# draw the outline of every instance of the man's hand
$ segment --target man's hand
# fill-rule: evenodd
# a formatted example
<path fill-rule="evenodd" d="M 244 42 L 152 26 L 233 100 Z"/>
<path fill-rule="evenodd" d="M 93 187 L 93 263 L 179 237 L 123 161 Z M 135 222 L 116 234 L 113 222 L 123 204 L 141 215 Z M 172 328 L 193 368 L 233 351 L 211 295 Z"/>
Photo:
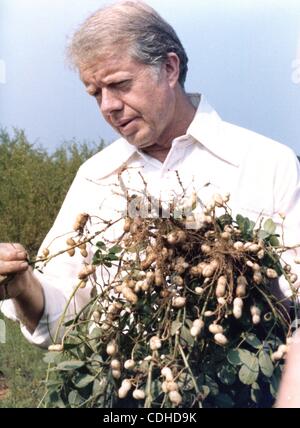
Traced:
<path fill-rule="evenodd" d="M 44 296 L 42 287 L 38 280 L 33 273 L 32 269 L 29 265 L 27 259 L 27 254 L 23 246 L 19 244 L 5 243 L 0 243 L 0 300 L 11 298 L 13 299 L 17 317 L 28 330 L 33 333 L 44 311 Z"/>
<path fill-rule="evenodd" d="M 25 284 L 24 278 L 25 274 L 29 267 L 27 260 L 27 254 L 25 249 L 21 244 L 13 243 L 1 243 L 0 246 L 0 301 L 9 298 L 15 298 L 19 296 L 24 290 Z"/>

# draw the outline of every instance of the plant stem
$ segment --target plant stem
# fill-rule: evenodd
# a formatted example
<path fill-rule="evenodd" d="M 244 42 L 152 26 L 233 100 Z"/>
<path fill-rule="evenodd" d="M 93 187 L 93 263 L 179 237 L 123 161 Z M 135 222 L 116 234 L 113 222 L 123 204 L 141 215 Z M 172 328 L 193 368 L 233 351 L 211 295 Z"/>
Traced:
<path fill-rule="evenodd" d="M 194 377 L 193 373 L 189 365 L 181 345 L 179 342 L 178 346 L 182 357 L 185 365 L 187 369 L 191 376 L 191 377 L 195 390 L 196 391 L 198 396 L 202 395 L 201 394 L 196 381 Z M 202 403 L 198 401 L 199 407 L 203 408 L 202 407 Z"/>
<path fill-rule="evenodd" d="M 152 370 L 154 364 L 152 360 L 150 363 L 148 375 L 146 387 L 146 398 L 144 406 L 144 408 L 151 408 L 152 400 L 153 399 L 152 394 Z"/>

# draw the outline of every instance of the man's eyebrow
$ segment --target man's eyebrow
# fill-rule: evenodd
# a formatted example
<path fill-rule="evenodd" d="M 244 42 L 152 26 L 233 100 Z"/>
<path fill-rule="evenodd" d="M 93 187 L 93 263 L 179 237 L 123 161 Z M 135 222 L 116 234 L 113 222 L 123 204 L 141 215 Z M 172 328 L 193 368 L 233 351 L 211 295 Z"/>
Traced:
<path fill-rule="evenodd" d="M 121 75 L 115 75 L 111 76 L 108 76 L 106 82 L 100 82 L 106 86 L 113 86 L 123 82 L 131 80 L 132 76 L 130 75 L 123 76 Z M 85 86 L 86 91 L 89 95 L 93 95 L 98 91 L 98 87 L 97 83 L 91 83 L 85 82 L 84 80 L 82 81 Z"/>
<path fill-rule="evenodd" d="M 116 83 L 118 83 L 122 81 L 126 81 L 132 79 L 132 75 L 131 73 L 117 72 L 104 78 L 104 80 L 100 82 L 100 84 L 102 83 L 105 85 L 112 85 Z"/>

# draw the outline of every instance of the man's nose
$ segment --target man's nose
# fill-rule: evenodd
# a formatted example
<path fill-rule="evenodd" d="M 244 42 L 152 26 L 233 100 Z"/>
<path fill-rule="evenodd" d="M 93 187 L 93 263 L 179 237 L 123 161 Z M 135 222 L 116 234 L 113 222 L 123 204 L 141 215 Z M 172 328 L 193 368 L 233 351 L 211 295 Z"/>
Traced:
<path fill-rule="evenodd" d="M 105 116 L 109 115 L 115 111 L 120 111 L 123 107 L 123 103 L 121 99 L 115 94 L 113 90 L 110 90 L 106 88 L 103 88 L 102 91 L 101 98 L 101 102 L 100 106 L 102 114 Z"/>

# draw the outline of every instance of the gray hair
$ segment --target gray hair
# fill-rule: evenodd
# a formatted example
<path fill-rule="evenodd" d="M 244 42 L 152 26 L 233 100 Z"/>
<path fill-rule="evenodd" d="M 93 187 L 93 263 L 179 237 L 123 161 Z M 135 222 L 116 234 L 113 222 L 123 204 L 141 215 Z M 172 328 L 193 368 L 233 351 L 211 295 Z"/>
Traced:
<path fill-rule="evenodd" d="M 112 48 L 127 47 L 132 57 L 142 63 L 157 67 L 161 65 L 167 58 L 168 53 L 176 53 L 180 61 L 180 66 L 179 83 L 183 88 L 186 77 L 188 58 L 184 49 L 174 29 L 153 9 L 142 1 L 126 0 L 100 9 L 91 15 L 74 34 L 67 48 L 67 57 L 71 66 L 77 69 L 83 64 L 87 64 L 98 56 L 112 54 Z"/>

